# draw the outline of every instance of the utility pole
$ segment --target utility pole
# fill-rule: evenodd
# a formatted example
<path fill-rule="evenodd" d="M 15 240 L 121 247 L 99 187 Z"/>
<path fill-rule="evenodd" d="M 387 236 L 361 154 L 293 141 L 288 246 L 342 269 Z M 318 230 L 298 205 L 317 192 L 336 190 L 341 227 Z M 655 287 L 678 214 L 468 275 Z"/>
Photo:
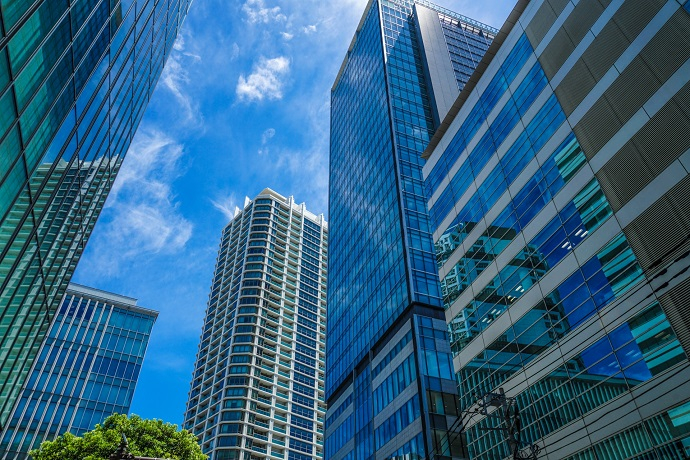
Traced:
<path fill-rule="evenodd" d="M 489 392 L 482 395 L 476 394 L 477 406 L 463 411 L 455 422 L 448 430 L 442 442 L 445 441 L 447 446 L 465 431 L 468 423 L 474 416 L 479 415 L 499 420 L 499 428 L 479 428 L 480 430 L 493 431 L 500 431 L 504 433 L 504 438 L 511 456 L 511 460 L 537 460 L 541 448 L 533 443 L 525 443 L 520 440 L 521 432 L 521 421 L 519 408 L 515 398 L 506 397 L 503 388 L 499 388 L 497 393 Z M 434 449 L 424 460 L 434 460 L 439 454 L 438 449 Z"/>
<path fill-rule="evenodd" d="M 479 413 L 487 417 L 499 419 L 503 427 L 498 429 L 504 432 L 504 437 L 513 460 L 537 460 L 540 449 L 538 445 L 532 443 L 526 444 L 520 441 L 521 431 L 521 421 L 519 408 L 515 398 L 506 397 L 503 388 L 499 388 L 497 393 L 488 392 L 478 399 Z M 495 411 L 489 412 L 491 408 L 495 408 Z"/>

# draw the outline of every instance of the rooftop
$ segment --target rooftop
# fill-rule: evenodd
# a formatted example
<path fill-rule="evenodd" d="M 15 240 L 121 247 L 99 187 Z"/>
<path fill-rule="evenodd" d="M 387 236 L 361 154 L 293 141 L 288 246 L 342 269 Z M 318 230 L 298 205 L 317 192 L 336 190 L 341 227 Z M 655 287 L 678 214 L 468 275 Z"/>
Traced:
<path fill-rule="evenodd" d="M 399 3 L 417 3 L 464 23 L 471 25 L 487 32 L 492 35 L 496 35 L 499 30 L 475 20 L 437 5 L 426 0 L 383 0 L 384 2 Z M 369 0 L 365 8 L 345 57 L 334 82 L 331 91 L 334 91 L 338 84 L 346 66 L 351 52 L 354 46 L 365 19 L 369 11 L 373 4 L 373 0 Z"/>
<path fill-rule="evenodd" d="M 112 304 L 125 309 L 157 318 L 159 313 L 158 311 L 153 310 L 138 306 L 137 304 L 137 299 L 118 294 L 113 293 L 95 288 L 74 283 L 70 283 L 67 289 L 67 294 L 75 295 L 102 301 L 106 303 Z"/>

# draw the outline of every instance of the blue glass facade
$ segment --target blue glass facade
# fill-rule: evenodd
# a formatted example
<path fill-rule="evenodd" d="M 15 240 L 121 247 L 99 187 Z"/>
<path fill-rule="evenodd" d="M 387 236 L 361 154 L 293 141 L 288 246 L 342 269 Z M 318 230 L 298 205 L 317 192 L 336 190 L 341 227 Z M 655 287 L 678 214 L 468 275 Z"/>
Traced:
<path fill-rule="evenodd" d="M 189 0 L 1 0 L 0 5 L 0 425 L 5 423 L 61 299 L 143 114 L 189 6 Z"/>
<path fill-rule="evenodd" d="M 517 402 L 521 416 L 523 442 L 536 442 L 550 458 L 587 459 L 634 458 L 686 458 L 690 432 L 686 417 L 690 396 L 686 375 L 688 371 L 687 315 L 688 299 L 687 224 L 690 202 L 687 198 L 690 113 L 690 41 L 684 31 L 690 30 L 690 14 L 677 2 L 560 2 L 545 0 L 515 7 L 520 20 L 506 24 L 507 34 L 494 48 L 482 74 L 447 131 L 436 133 L 424 172 L 443 299 L 462 411 L 474 406 L 477 395 L 502 389 Z M 511 455 L 495 417 L 476 417 L 465 427 L 470 458 L 503 458 Z M 670 220 L 663 235 L 658 234 L 662 217 Z M 671 56 L 659 57 L 668 46 L 678 50 Z"/>
<path fill-rule="evenodd" d="M 328 226 L 324 219 L 307 211 L 305 207 L 266 188 L 253 201 L 249 200 L 224 229 L 185 415 L 185 427 L 200 437 L 203 451 L 213 460 L 227 460 L 266 457 L 293 460 L 323 458 L 323 427 L 325 411 L 324 376 Z"/>
<path fill-rule="evenodd" d="M 445 58 L 454 94 L 461 89 L 497 31 L 427 2 L 374 0 L 364 14 L 358 30 L 332 90 L 329 210 L 332 224 L 329 282 L 326 394 L 330 406 L 326 424 L 326 457 L 335 459 L 346 458 L 366 459 L 398 452 L 421 455 L 437 445 L 458 411 L 450 411 L 447 416 L 431 417 L 430 404 L 455 392 L 450 364 L 450 351 L 443 325 L 442 301 L 423 187 L 421 154 L 435 130 L 435 120 L 444 116 L 431 100 L 432 89 L 419 27 L 431 27 L 440 46 L 448 50 Z M 417 7 L 430 11 L 431 22 L 417 21 Z M 456 457 L 462 447 L 454 446 L 443 454 Z M 397 346 L 406 350 L 393 358 L 390 351 Z M 396 339 L 402 330 L 410 334 L 409 339 Z M 413 427 L 403 436 L 397 436 L 405 425 Z M 427 343 L 423 334 L 429 331 L 434 339 Z M 443 414 L 443 403 L 436 407 Z"/>
<path fill-rule="evenodd" d="M 72 284 L 67 291 L 55 316 L 25 385 L 0 440 L 0 458 L 22 460 L 28 458 L 28 452 L 39 447 L 42 441 L 51 440 L 66 432 L 81 436 L 114 413 L 128 414 L 152 327 L 159 313 L 136 306 L 136 300 Z"/>
<path fill-rule="evenodd" d="M 439 8 L 439 18 L 459 90 L 462 90 L 490 45 L 496 31 L 467 18 L 458 18 L 457 14 Z"/>

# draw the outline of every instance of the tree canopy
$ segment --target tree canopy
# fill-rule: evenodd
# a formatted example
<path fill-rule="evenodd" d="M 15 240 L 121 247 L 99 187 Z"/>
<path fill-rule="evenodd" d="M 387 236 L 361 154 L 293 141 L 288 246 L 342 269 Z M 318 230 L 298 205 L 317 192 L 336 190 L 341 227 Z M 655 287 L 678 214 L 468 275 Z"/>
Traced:
<path fill-rule="evenodd" d="M 97 425 L 92 431 L 85 433 L 81 438 L 67 432 L 53 441 L 46 441 L 41 444 L 40 448 L 31 452 L 31 457 L 35 460 L 107 460 L 111 454 L 115 452 L 120 445 L 122 433 L 126 436 L 129 446 L 129 452 L 136 456 L 141 456 L 175 460 L 204 460 L 208 457 L 203 454 L 195 436 L 186 430 L 178 430 L 178 426 L 158 420 L 145 420 L 135 415 L 129 417 L 125 415 L 116 414 L 109 417 L 101 424 Z"/>

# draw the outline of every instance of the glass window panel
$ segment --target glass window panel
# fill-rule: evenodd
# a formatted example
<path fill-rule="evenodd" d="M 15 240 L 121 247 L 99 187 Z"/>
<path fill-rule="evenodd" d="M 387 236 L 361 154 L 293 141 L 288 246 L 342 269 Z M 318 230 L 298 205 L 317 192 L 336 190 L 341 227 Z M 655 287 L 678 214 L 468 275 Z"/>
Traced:
<path fill-rule="evenodd" d="M 2 138 L 7 131 L 11 125 L 16 119 L 16 113 L 14 103 L 12 96 L 12 91 L 7 91 L 0 99 L 0 138 Z M 0 159 L 1 162 L 5 159 Z"/>
<path fill-rule="evenodd" d="M 7 48 L 3 47 L 0 51 L 0 93 L 2 93 L 9 84 L 10 80 L 9 66 L 8 61 L 7 52 Z"/>
<path fill-rule="evenodd" d="M 68 8 L 68 0 L 54 0 L 50 1 L 43 1 L 41 5 L 11 39 L 7 47 L 9 54 L 12 71 L 15 75 L 21 69 L 58 20 Z M 70 40 L 70 31 L 69 22 L 65 19 L 55 31 L 45 51 L 48 57 L 61 55 Z M 7 3 L 10 7 L 15 6 L 14 11 L 10 15 L 10 21 L 6 15 L 4 20 L 12 25 L 20 17 L 12 17 L 19 13 L 23 14 L 28 8 L 30 2 L 19 0 L 13 1 L 3 0 L 3 11 Z"/>
<path fill-rule="evenodd" d="M 17 22 L 30 8 L 33 4 L 41 0 L 1 0 L 0 4 L 4 21 L 4 26 L 6 31 L 10 30 Z"/>

